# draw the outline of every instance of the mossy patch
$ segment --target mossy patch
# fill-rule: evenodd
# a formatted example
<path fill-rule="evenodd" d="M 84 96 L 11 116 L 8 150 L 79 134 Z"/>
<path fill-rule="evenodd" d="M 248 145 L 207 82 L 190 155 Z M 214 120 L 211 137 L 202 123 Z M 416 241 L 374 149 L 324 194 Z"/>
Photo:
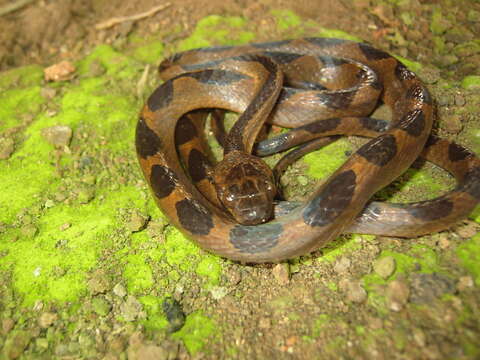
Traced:
<path fill-rule="evenodd" d="M 209 338 L 215 334 L 216 327 L 214 321 L 208 317 L 204 315 L 199 310 L 187 316 L 185 323 L 182 329 L 172 335 L 173 338 L 182 340 L 190 354 L 194 355 L 203 348 L 205 344 L 209 339 Z"/>
<path fill-rule="evenodd" d="M 307 154 L 304 158 L 305 163 L 309 165 L 308 174 L 310 176 L 317 179 L 323 179 L 330 175 L 344 163 L 354 148 L 346 139 L 341 139 L 327 146 L 326 146 L 320 150 Z"/>
<path fill-rule="evenodd" d="M 235 45 L 244 44 L 252 41 L 255 36 L 253 32 L 249 31 L 248 26 L 248 22 L 243 18 L 234 16 L 230 17 L 224 17 L 216 15 L 211 15 L 200 20 L 197 24 L 192 34 L 186 39 L 180 42 L 177 50 L 182 51 L 202 47 L 206 47 L 214 45 Z"/>
<path fill-rule="evenodd" d="M 466 268 L 473 276 L 475 280 L 476 285 L 480 287 L 480 268 L 478 264 L 480 263 L 480 234 L 477 234 L 469 240 L 458 246 L 456 252 L 461 262 L 462 266 Z"/>

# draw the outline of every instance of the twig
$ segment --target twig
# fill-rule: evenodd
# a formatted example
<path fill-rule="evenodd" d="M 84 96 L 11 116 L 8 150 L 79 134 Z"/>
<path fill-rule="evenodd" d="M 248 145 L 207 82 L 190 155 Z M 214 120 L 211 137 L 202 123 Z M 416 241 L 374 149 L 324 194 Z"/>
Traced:
<path fill-rule="evenodd" d="M 141 77 L 138 82 L 136 87 L 137 93 L 138 94 L 136 94 L 139 99 L 143 99 L 143 93 L 145 89 L 146 83 L 148 78 L 148 74 L 150 70 L 150 64 L 147 64 L 143 72 Z"/>
<path fill-rule="evenodd" d="M 131 21 L 135 21 L 154 15 L 154 14 L 171 6 L 171 3 L 167 3 L 155 7 L 145 12 L 130 16 L 114 17 L 101 23 L 97 23 L 94 27 L 98 30 L 106 29 L 123 22 Z"/>
<path fill-rule="evenodd" d="M 19 0 L 17 1 L 12 3 L 4 6 L 0 8 L 0 17 L 9 13 L 17 10 L 34 1 L 36 0 Z"/>

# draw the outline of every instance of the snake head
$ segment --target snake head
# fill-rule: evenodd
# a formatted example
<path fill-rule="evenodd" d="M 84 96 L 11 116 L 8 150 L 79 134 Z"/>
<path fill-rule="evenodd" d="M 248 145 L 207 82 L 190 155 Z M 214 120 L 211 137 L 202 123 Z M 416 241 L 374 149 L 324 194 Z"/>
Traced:
<path fill-rule="evenodd" d="M 270 168 L 260 159 L 254 156 L 237 151 L 233 151 L 225 155 L 224 159 L 215 166 L 214 180 L 219 200 L 230 213 L 238 223 L 245 225 L 253 225 L 265 222 L 272 218 L 273 214 L 273 200 L 276 193 L 276 189 L 273 174 Z"/>

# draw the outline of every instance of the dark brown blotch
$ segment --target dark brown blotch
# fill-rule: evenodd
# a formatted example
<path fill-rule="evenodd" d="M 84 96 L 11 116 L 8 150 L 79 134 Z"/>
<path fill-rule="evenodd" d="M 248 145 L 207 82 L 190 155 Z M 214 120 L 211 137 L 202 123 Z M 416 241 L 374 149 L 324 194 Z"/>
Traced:
<path fill-rule="evenodd" d="M 433 146 L 439 142 L 440 140 L 440 138 L 439 137 L 434 135 L 430 135 L 427 140 L 425 146 L 425 148 L 432 146 Z"/>
<path fill-rule="evenodd" d="M 367 117 L 361 117 L 363 118 L 359 118 L 359 120 L 363 128 L 370 130 L 381 132 L 385 132 L 389 125 L 389 122 L 384 120 Z"/>
<path fill-rule="evenodd" d="M 196 149 L 192 149 L 189 154 L 188 163 L 188 170 L 190 175 L 193 182 L 198 182 L 203 180 L 207 178 L 208 172 L 211 167 L 210 161 L 208 159 L 202 152 Z"/>
<path fill-rule="evenodd" d="M 278 243 L 278 239 L 281 235 L 283 231 L 282 225 L 278 223 L 267 223 L 254 226 L 235 225 L 231 230 L 229 239 L 231 244 L 242 253 L 258 254 L 259 253 L 266 252 L 275 247 Z"/>
<path fill-rule="evenodd" d="M 453 162 L 460 161 L 472 156 L 474 155 L 467 149 L 455 143 L 451 143 L 449 146 L 448 151 L 449 160 Z"/>
<path fill-rule="evenodd" d="M 471 169 L 470 169 L 465 176 L 465 179 L 463 185 L 457 190 L 466 192 L 479 201 L 480 201 L 480 167 L 475 167 Z"/>
<path fill-rule="evenodd" d="M 304 56 L 305 55 L 294 53 L 276 52 L 272 51 L 267 51 L 262 54 L 274 60 L 276 63 L 281 64 L 288 64 Z"/>
<path fill-rule="evenodd" d="M 355 91 L 346 91 L 344 92 L 328 92 L 318 93 L 316 96 L 320 103 L 332 109 L 343 109 L 348 108 L 353 100 L 355 95 Z"/>
<path fill-rule="evenodd" d="M 443 218 L 447 216 L 452 212 L 453 208 L 453 204 L 450 200 L 443 198 L 438 198 L 440 199 L 431 200 L 421 203 L 421 206 L 414 206 L 409 209 L 409 213 L 414 217 L 421 220 L 426 221 L 432 221 L 437 220 Z"/>
<path fill-rule="evenodd" d="M 164 83 L 155 89 L 148 99 L 147 104 L 150 110 L 153 112 L 166 106 L 172 102 L 173 96 L 173 80 L 169 80 Z"/>
<path fill-rule="evenodd" d="M 173 171 L 166 167 L 161 165 L 156 164 L 151 167 L 150 182 L 153 191 L 157 198 L 161 199 L 167 197 L 172 193 L 176 186 L 177 180 L 177 176 Z"/>
<path fill-rule="evenodd" d="M 425 117 L 423 111 L 420 109 L 415 109 L 406 114 L 401 120 L 396 127 L 405 131 L 410 135 L 416 137 L 420 136 L 423 132 L 425 128 Z"/>
<path fill-rule="evenodd" d="M 213 227 L 213 221 L 211 212 L 203 206 L 196 200 L 190 199 L 185 198 L 175 204 L 178 219 L 184 229 L 195 235 L 208 235 Z"/>
<path fill-rule="evenodd" d="M 310 226 L 325 226 L 333 222 L 347 207 L 350 203 L 355 192 L 356 182 L 356 173 L 352 170 L 348 170 L 339 174 L 328 183 L 319 194 L 310 201 L 303 212 L 303 218 L 305 223 Z"/>
<path fill-rule="evenodd" d="M 141 158 L 146 159 L 147 157 L 155 155 L 160 149 L 162 145 L 161 139 L 159 137 L 153 130 L 149 128 L 144 119 L 145 118 L 140 117 L 137 123 L 135 144 L 137 153 Z"/>
<path fill-rule="evenodd" d="M 391 58 L 391 55 L 381 50 L 375 48 L 369 45 L 363 43 L 359 43 L 358 46 L 361 51 L 368 60 L 380 60 L 388 58 Z"/>
<path fill-rule="evenodd" d="M 177 125 L 175 131 L 175 143 L 177 146 L 182 145 L 190 141 L 195 138 L 198 134 L 197 135 L 197 130 L 191 119 L 188 115 L 184 115 L 178 120 Z"/>
<path fill-rule="evenodd" d="M 378 166 L 383 166 L 390 162 L 395 156 L 397 152 L 397 147 L 396 140 L 394 136 L 390 134 L 386 134 L 380 136 L 369 142 L 360 148 L 356 153 L 361 156 L 371 163 Z"/>
<path fill-rule="evenodd" d="M 312 134 L 320 134 L 329 131 L 334 130 L 341 123 L 341 119 L 339 118 L 330 118 L 328 119 L 320 120 L 306 125 L 302 127 L 298 128 L 298 130 L 302 130 L 302 129 Z"/>

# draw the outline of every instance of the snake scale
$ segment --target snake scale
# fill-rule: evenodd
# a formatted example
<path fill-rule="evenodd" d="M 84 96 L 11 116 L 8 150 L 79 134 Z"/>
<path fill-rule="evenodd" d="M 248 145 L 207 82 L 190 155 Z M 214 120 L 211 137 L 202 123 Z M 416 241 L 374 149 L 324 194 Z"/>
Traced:
<path fill-rule="evenodd" d="M 343 233 L 353 232 L 402 237 L 413 237 L 445 229 L 467 216 L 480 201 L 480 160 L 470 151 L 455 143 L 430 135 L 434 116 L 433 98 L 417 76 L 392 56 L 367 44 L 328 38 L 306 38 L 233 47 L 200 48 L 179 53 L 162 62 L 159 69 L 163 83 L 149 97 L 141 112 L 136 130 L 136 149 L 141 168 L 159 207 L 173 225 L 204 249 L 224 257 L 248 263 L 274 262 L 312 252 Z M 372 138 L 362 146 L 311 195 L 302 203 L 275 200 L 276 174 L 259 157 L 297 146 L 290 157 L 295 158 L 312 148 L 336 139 L 339 135 L 355 135 Z M 370 201 L 372 195 L 402 174 L 420 156 L 444 168 L 457 178 L 457 187 L 436 199 L 408 204 L 398 204 Z M 229 132 L 223 135 L 224 159 L 214 167 L 209 158 L 203 130 L 208 113 L 216 108 L 241 114 Z M 266 122 L 293 130 L 262 141 L 258 137 Z M 391 109 L 393 119 L 389 122 L 368 117 L 380 101 Z"/>

